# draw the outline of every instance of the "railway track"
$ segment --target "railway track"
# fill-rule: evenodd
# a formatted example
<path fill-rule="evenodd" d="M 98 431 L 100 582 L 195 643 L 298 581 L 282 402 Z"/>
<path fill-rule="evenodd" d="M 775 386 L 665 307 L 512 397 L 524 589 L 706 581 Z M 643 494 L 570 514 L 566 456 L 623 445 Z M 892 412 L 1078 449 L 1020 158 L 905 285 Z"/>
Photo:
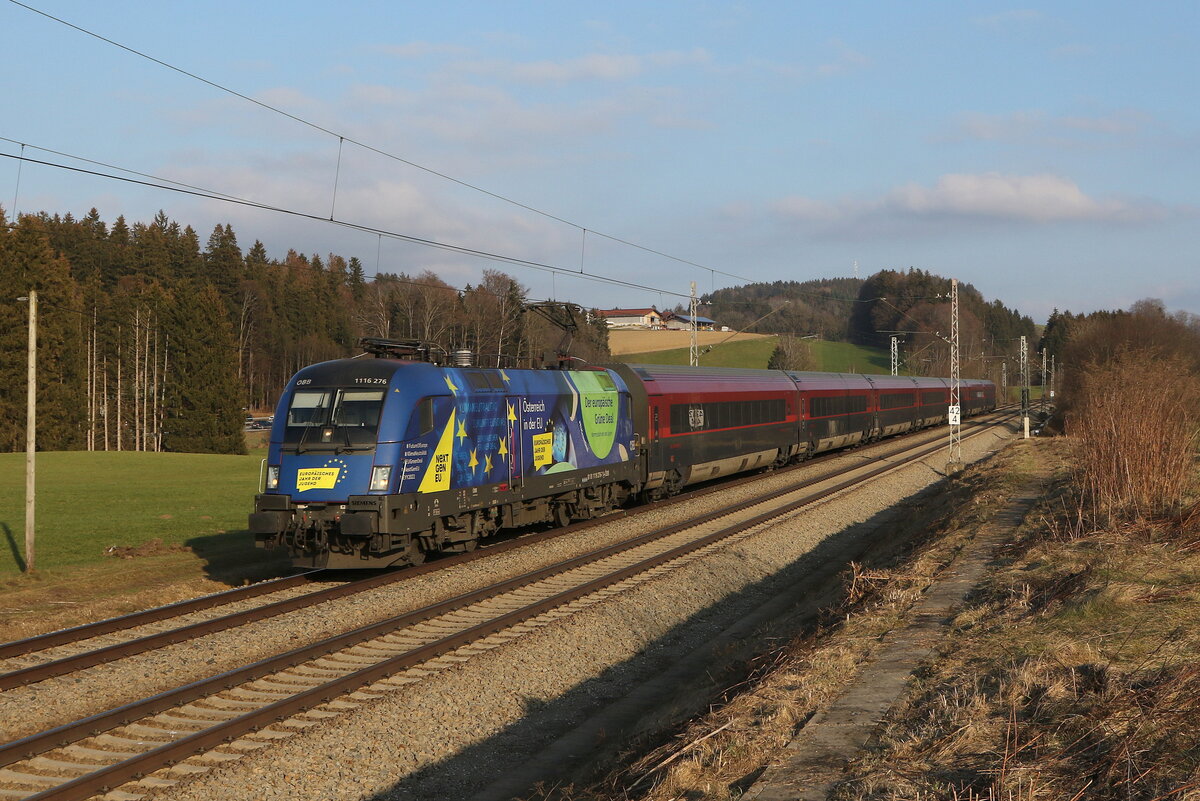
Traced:
<path fill-rule="evenodd" d="M 495 543 L 481 550 L 431 561 L 425 565 L 304 591 L 306 587 L 322 582 L 329 571 L 311 571 L 214 594 L 12 642 L 0 644 L 0 691 L 68 674 L 108 662 L 195 639 L 415 578 L 427 573 L 501 553 L 611 522 L 613 514 L 555 529 Z M 619 510 L 614 514 L 633 517 L 759 480 L 760 476 L 752 475 L 696 488 L 680 496 L 629 510 Z M 172 626 L 168 622 L 224 606 L 244 604 L 254 599 L 267 601 L 255 607 Z M 806 468 L 844 453 L 834 452 L 802 464 L 782 469 L 780 473 Z M 930 437 L 930 429 L 876 447 L 885 447 Z M 287 596 L 273 601 L 266 599 L 277 594 Z M 106 638 L 117 634 L 115 642 Z"/>
<path fill-rule="evenodd" d="M 175 774 L 205 770 L 206 766 L 237 758 L 241 751 L 262 746 L 286 719 L 291 730 L 313 725 L 394 686 L 417 682 L 430 670 L 455 664 L 619 592 L 623 585 L 636 584 L 751 534 L 755 528 L 817 501 L 942 450 L 945 440 L 938 434 L 935 445 L 908 443 L 906 456 L 891 455 L 883 465 L 866 461 L 726 509 L 670 526 L 300 648 L 0 746 L 0 798 L 81 799 L 202 753 L 205 757 L 175 767 Z M 156 776 L 143 779 L 144 783 L 170 783 L 173 779 Z M 452 558 L 482 558 L 494 548 Z M 525 538 L 502 545 L 519 548 L 531 543 Z M 598 525 L 611 517 L 580 525 Z M 259 730 L 253 739 L 237 740 Z M 437 569 L 433 563 L 418 570 Z"/>

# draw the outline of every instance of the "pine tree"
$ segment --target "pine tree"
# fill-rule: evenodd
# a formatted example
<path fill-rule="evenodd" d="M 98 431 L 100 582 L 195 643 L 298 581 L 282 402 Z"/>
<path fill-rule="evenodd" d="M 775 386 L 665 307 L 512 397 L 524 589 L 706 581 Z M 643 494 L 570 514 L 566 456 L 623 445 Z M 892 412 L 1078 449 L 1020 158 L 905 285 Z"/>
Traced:
<path fill-rule="evenodd" d="M 347 280 L 353 296 L 356 301 L 360 301 L 364 295 L 365 285 L 365 271 L 360 260 L 356 257 L 351 257 L 349 261 L 349 274 Z"/>
<path fill-rule="evenodd" d="M 237 349 L 234 333 L 225 312 L 225 303 L 212 284 L 182 285 L 176 294 L 171 322 L 169 344 L 171 357 L 168 366 L 167 418 L 164 425 L 164 448 L 172 451 L 222 453 L 245 453 L 242 431 L 241 391 L 237 381 Z"/>
<path fill-rule="evenodd" d="M 25 214 L 14 229 L 0 225 L 0 285 L 16 290 L 0 296 L 0 315 L 11 321 L 28 321 L 28 304 L 16 301 L 15 296 L 37 288 L 39 297 L 38 353 L 37 368 L 38 449 L 44 450 L 66 450 L 83 445 L 86 408 L 83 402 L 85 373 L 81 307 L 78 289 L 71 277 L 68 261 L 56 255 L 49 242 L 46 220 Z M 12 451 L 24 448 L 26 325 L 4 326 L 0 338 L 0 419 L 22 423 L 0 427 L 0 449 Z"/>
<path fill-rule="evenodd" d="M 244 273 L 243 257 L 232 228 L 229 224 L 222 226 L 218 224 L 214 229 L 208 240 L 203 256 L 206 274 L 204 279 L 213 283 L 228 303 L 232 304 L 238 285 Z"/>

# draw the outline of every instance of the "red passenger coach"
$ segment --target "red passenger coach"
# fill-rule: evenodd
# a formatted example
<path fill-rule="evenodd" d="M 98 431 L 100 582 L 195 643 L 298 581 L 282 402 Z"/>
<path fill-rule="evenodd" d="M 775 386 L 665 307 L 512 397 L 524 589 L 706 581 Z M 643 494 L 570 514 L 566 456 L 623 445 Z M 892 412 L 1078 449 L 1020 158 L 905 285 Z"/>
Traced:
<path fill-rule="evenodd" d="M 798 398 L 794 382 L 783 371 L 717 368 L 697 368 L 657 365 L 611 365 L 626 381 L 631 390 L 635 430 L 643 436 L 647 456 L 646 489 L 651 495 L 671 493 L 686 485 L 773 464 L 781 465 L 800 452 L 798 432 Z"/>
<path fill-rule="evenodd" d="M 672 366 L 616 364 L 607 366 L 623 378 L 630 391 L 637 449 L 644 455 L 643 495 L 653 498 L 676 493 L 681 487 L 726 475 L 794 461 L 820 453 L 947 422 L 950 395 L 949 383 L 943 378 Z M 966 417 L 995 407 L 995 387 L 988 381 L 967 380 L 962 383 L 962 412 Z"/>
<path fill-rule="evenodd" d="M 802 451 L 808 454 L 854 445 L 867 439 L 873 427 L 875 404 L 871 385 L 864 375 L 812 372 L 788 372 L 789 376 L 799 390 L 803 415 L 799 432 Z"/>
<path fill-rule="evenodd" d="M 976 414 L 994 409 L 996 405 L 997 398 L 995 384 L 989 381 L 974 379 L 966 379 L 961 382 L 961 398 L 960 402 L 963 415 L 969 415 Z"/>

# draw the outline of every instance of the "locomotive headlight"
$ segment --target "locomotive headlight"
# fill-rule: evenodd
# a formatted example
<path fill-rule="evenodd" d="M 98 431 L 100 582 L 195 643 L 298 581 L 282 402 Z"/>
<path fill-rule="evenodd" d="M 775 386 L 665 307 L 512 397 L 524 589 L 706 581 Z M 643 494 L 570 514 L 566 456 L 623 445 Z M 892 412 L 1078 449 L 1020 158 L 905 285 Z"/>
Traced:
<path fill-rule="evenodd" d="M 267 468 L 265 489 L 273 490 L 278 488 L 280 477 L 280 465 L 269 465 Z"/>
<path fill-rule="evenodd" d="M 372 471 L 370 485 L 370 491 L 386 491 L 389 487 L 392 466 L 375 466 Z"/>

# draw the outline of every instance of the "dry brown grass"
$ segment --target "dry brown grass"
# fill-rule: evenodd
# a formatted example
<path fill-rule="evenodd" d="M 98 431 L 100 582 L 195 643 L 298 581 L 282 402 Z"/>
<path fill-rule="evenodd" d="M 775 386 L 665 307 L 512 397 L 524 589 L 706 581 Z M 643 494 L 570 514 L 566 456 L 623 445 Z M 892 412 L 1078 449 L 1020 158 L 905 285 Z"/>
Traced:
<path fill-rule="evenodd" d="M 631 756 L 629 762 L 592 787 L 561 789 L 550 797 L 578 801 L 600 799 L 711 799 L 719 801 L 738 799 L 800 728 L 818 710 L 842 692 L 881 643 L 882 636 L 897 627 L 934 578 L 950 562 L 969 537 L 972 526 L 988 518 L 1031 462 L 1026 448 L 1012 448 L 986 469 L 969 472 L 955 492 L 942 497 L 939 503 L 922 503 L 898 537 L 920 534 L 928 538 L 900 564 L 885 567 L 854 564 L 843 576 L 847 595 L 841 605 L 829 611 L 820 629 L 807 637 L 764 653 L 749 666 L 745 678 L 714 701 L 712 713 L 687 725 L 650 752 Z"/>
<path fill-rule="evenodd" d="M 682 348 L 688 348 L 690 341 L 690 332 L 686 331 L 666 330 L 654 331 L 638 329 L 613 329 L 608 332 L 610 353 L 615 356 L 631 353 L 641 353 Z M 700 347 L 717 344 L 726 340 L 733 341 L 769 338 L 774 335 L 747 333 L 719 332 L 703 332 L 696 332 Z"/>
<path fill-rule="evenodd" d="M 1010 549 L 1011 564 L 996 573 L 956 619 L 956 632 L 942 659 L 921 675 L 880 736 L 880 747 L 863 761 L 833 796 L 841 801 L 873 799 L 1097 799 L 1159 801 L 1200 798 L 1200 554 L 1195 530 L 1143 518 L 1106 531 L 1088 523 L 1071 499 L 1078 493 L 1066 483 L 1044 509 L 1046 520 Z"/>
<path fill-rule="evenodd" d="M 1164 357 L 1156 351 L 1123 349 L 1105 361 L 1088 364 L 1080 373 L 1067 429 L 1077 443 L 1077 481 L 1097 515 L 1129 519 L 1178 514 L 1186 507 L 1195 485 L 1197 436 L 1200 425 L 1200 382 L 1181 357 Z"/>
<path fill-rule="evenodd" d="M 1061 455 L 1058 483 L 1003 555 L 1003 562 L 958 614 L 937 659 L 916 676 L 905 699 L 890 713 L 871 751 L 860 756 L 830 797 L 836 801 L 912 800 L 1015 801 L 1098 799 L 1105 801 L 1197 801 L 1200 797 L 1200 519 L 1137 518 L 1106 529 L 1082 513 L 1066 443 L 1055 444 Z M 911 563 L 885 570 L 857 566 L 846 574 L 847 591 L 858 602 L 835 611 L 840 624 L 763 657 L 749 680 L 666 743 L 590 789 L 564 792 L 570 799 L 738 799 L 813 713 L 842 690 L 883 633 L 903 619 L 904 612 L 955 548 L 955 539 L 942 537 L 922 549 Z M 988 513 L 989 500 L 962 504 L 960 524 Z"/>

